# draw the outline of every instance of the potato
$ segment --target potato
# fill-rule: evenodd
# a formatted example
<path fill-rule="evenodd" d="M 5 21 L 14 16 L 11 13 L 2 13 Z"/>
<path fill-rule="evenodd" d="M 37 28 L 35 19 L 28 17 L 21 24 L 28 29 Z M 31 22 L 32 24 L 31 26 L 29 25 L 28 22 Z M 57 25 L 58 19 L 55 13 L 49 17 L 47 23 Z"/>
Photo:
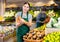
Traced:
<path fill-rule="evenodd" d="M 23 38 L 27 39 L 27 36 L 25 35 L 24 34 Z"/>
<path fill-rule="evenodd" d="M 35 31 L 33 30 L 32 30 L 28 33 L 33 33 Z"/>
<path fill-rule="evenodd" d="M 33 29 L 35 30 L 31 30 L 29 33 L 28 32 L 24 38 L 26 38 L 32 40 L 38 40 L 42 39 L 45 35 L 45 31 L 41 30 Z"/>
<path fill-rule="evenodd" d="M 34 35 L 33 38 L 35 41 L 37 37 L 37 35 Z"/>
<path fill-rule="evenodd" d="M 38 35 L 41 33 L 39 32 L 35 33 Z"/>
<path fill-rule="evenodd" d="M 32 37 L 32 36 L 31 32 L 28 37 Z"/>

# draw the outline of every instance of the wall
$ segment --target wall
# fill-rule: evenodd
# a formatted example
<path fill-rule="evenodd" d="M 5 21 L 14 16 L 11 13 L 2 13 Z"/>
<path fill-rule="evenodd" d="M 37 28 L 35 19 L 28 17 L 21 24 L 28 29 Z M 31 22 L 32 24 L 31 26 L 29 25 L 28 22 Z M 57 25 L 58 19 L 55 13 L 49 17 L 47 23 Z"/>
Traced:
<path fill-rule="evenodd" d="M 5 11 L 5 1 L 4 0 L 0 0 L 0 15 L 3 15 Z"/>
<path fill-rule="evenodd" d="M 6 0 L 6 4 L 7 6 L 5 7 L 12 7 L 10 6 L 14 7 L 15 5 L 15 7 L 20 6 L 18 7 L 22 6 L 25 1 L 27 1 L 34 4 L 32 5 L 35 6 L 43 6 L 43 5 L 48 3 L 54 0 Z"/>

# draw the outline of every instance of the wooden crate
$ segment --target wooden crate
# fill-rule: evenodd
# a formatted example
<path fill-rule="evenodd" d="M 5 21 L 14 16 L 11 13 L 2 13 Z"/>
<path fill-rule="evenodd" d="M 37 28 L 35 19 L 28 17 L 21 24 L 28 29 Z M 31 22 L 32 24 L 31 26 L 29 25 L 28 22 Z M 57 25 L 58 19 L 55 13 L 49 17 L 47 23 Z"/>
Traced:
<path fill-rule="evenodd" d="M 42 42 L 44 40 L 42 39 L 38 40 L 34 40 L 24 39 L 24 42 Z"/>

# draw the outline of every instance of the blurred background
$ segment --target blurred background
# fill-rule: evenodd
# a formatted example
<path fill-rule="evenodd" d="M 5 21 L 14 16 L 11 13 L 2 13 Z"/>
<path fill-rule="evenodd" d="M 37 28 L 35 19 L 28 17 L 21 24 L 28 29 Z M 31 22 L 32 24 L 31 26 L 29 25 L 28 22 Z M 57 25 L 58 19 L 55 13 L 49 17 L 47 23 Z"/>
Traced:
<path fill-rule="evenodd" d="M 24 2 L 28 1 L 29 2 L 31 7 L 30 8 L 29 12 L 32 16 L 33 18 L 32 20 L 33 20 L 33 25 L 32 25 L 31 29 L 34 29 L 36 27 L 36 18 L 37 16 L 41 11 L 42 8 L 46 8 L 46 14 L 48 15 L 48 14 L 55 14 L 55 17 L 54 17 L 53 22 L 52 22 L 53 24 L 51 25 L 49 24 L 47 25 L 47 28 L 60 28 L 60 0 L 0 0 L 0 42 L 16 42 L 16 25 L 15 25 L 15 16 L 17 12 L 22 11 L 22 6 Z M 53 16 L 53 15 L 52 16 Z M 53 26 L 52 26 L 53 25 Z"/>

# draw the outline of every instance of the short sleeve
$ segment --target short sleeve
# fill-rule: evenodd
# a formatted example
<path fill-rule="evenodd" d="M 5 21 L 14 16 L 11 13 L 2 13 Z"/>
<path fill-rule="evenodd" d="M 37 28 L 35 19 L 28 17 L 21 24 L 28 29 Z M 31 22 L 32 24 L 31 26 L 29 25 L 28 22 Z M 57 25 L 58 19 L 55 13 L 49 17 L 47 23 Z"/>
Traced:
<path fill-rule="evenodd" d="M 21 16 L 21 12 L 17 12 L 15 16 L 17 18 L 19 16 Z"/>
<path fill-rule="evenodd" d="M 28 16 L 28 20 L 31 20 L 32 19 L 32 15 L 30 13 Z"/>

